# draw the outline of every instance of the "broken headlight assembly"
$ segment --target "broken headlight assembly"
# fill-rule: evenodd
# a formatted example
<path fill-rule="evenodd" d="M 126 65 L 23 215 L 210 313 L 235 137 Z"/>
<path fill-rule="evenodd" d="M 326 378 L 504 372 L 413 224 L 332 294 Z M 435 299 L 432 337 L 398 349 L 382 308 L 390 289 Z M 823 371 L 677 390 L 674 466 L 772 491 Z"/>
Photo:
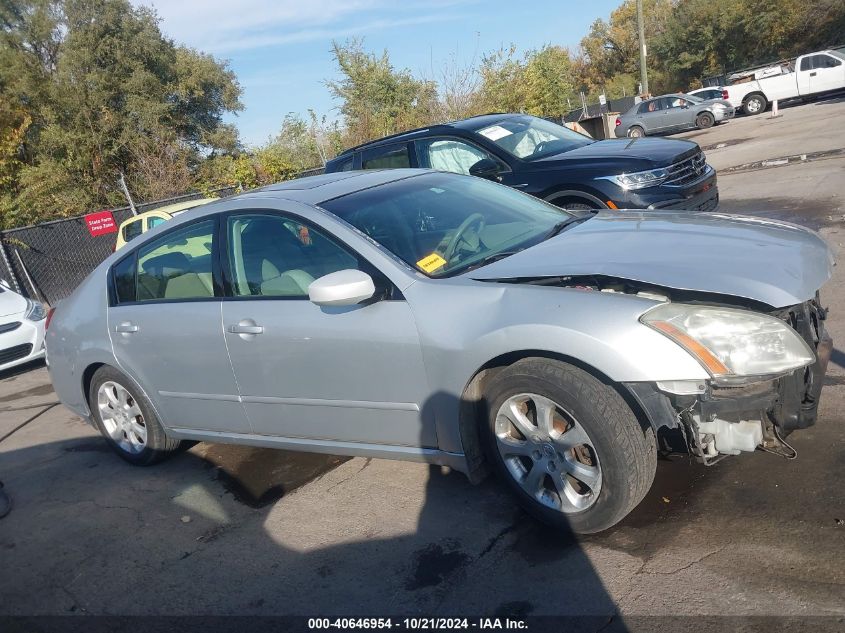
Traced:
<path fill-rule="evenodd" d="M 783 321 L 774 317 L 745 310 L 674 303 L 665 303 L 642 315 L 641 322 L 663 334 L 683 347 L 703 365 L 718 383 L 747 382 L 749 378 L 762 378 L 785 374 L 816 362 L 815 354 L 798 334 Z"/>

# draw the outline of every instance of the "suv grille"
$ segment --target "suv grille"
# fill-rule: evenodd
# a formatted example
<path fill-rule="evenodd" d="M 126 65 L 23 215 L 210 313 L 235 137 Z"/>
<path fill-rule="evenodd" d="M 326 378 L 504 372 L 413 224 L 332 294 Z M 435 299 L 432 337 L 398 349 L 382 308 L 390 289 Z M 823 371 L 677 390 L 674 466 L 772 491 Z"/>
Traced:
<path fill-rule="evenodd" d="M 684 185 L 695 181 L 703 174 L 706 167 L 706 159 L 704 153 L 700 151 L 692 157 L 670 165 L 667 169 L 669 176 L 663 184 L 676 185 Z"/>
<path fill-rule="evenodd" d="M 27 343 L 2 350 L 0 350 L 0 365 L 17 360 L 18 360 L 27 356 L 32 352 L 32 344 Z"/>

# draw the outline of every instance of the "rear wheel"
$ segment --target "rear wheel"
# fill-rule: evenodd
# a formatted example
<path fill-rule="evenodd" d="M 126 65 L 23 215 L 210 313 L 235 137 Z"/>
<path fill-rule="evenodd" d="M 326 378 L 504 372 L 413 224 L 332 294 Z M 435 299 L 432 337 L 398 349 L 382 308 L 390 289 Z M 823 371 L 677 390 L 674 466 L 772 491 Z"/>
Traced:
<path fill-rule="evenodd" d="M 709 128 L 713 126 L 715 122 L 715 117 L 711 113 L 707 112 L 702 112 L 697 116 L 696 121 L 696 126 L 701 129 L 705 129 Z"/>
<path fill-rule="evenodd" d="M 645 136 L 645 132 L 643 128 L 635 125 L 628 129 L 628 136 L 631 138 L 639 138 Z"/>
<path fill-rule="evenodd" d="M 766 110 L 768 103 L 766 97 L 761 94 L 758 93 L 747 96 L 743 103 L 743 109 L 746 114 L 752 115 L 760 113 Z"/>
<path fill-rule="evenodd" d="M 579 533 L 592 533 L 607 529 L 622 519 L 642 500 L 652 483 L 656 467 L 656 448 L 654 430 L 650 427 L 642 428 L 633 412 L 615 390 L 585 371 L 562 362 L 540 358 L 530 358 L 518 362 L 500 372 L 485 389 L 488 412 L 486 439 L 488 453 L 498 472 L 526 510 L 544 522 Z"/>
<path fill-rule="evenodd" d="M 163 459 L 180 447 L 180 441 L 168 438 L 149 401 L 126 376 L 113 367 L 103 366 L 93 376 L 89 391 L 89 406 L 98 429 L 115 452 L 128 462 L 137 465 L 150 465 Z"/>

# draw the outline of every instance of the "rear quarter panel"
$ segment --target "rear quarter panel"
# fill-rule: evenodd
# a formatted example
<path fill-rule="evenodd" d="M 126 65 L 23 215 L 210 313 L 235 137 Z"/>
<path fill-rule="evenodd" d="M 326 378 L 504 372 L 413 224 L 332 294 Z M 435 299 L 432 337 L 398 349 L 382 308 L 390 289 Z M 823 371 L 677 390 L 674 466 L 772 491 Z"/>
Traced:
<path fill-rule="evenodd" d="M 108 298 L 106 280 L 108 262 L 99 266 L 77 289 L 71 296 L 57 305 L 46 335 L 46 343 L 50 377 L 55 391 L 63 404 L 79 415 L 87 419 L 90 415 L 83 380 L 84 370 L 93 364 L 100 363 L 116 366 L 107 326 L 107 308 Z"/>

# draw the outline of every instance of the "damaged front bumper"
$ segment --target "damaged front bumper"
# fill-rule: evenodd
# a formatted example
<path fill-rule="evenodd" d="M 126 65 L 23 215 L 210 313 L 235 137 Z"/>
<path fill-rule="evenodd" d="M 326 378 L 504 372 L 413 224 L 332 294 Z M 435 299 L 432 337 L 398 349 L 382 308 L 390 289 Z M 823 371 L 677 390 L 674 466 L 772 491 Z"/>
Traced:
<path fill-rule="evenodd" d="M 759 448 L 791 457 L 792 449 L 782 439 L 792 431 L 812 426 L 816 422 L 820 397 L 833 343 L 824 326 L 826 312 L 815 300 L 772 313 L 788 322 L 815 351 L 816 362 L 787 375 L 742 385 L 719 385 L 710 381 L 646 383 L 625 383 L 626 387 L 654 427 L 681 428 L 690 452 L 705 464 L 712 464 L 726 455 L 733 455 Z"/>

